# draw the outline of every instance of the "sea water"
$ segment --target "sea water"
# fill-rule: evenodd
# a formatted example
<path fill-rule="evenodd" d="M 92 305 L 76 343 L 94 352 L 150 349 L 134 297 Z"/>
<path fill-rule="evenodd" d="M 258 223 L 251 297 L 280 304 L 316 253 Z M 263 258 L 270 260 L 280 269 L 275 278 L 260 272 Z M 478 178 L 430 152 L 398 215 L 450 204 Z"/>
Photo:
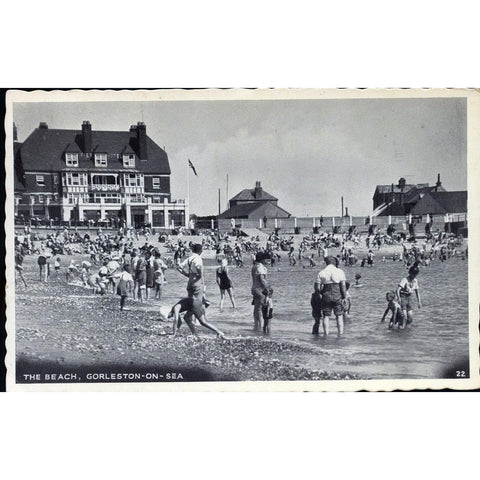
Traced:
<path fill-rule="evenodd" d="M 300 353 L 291 361 L 311 369 L 354 373 L 370 378 L 443 378 L 446 371 L 458 365 L 465 370 L 468 356 L 468 294 L 467 261 L 457 257 L 444 262 L 436 261 L 429 266 L 421 268 L 418 278 L 422 303 L 422 308 L 418 310 L 415 296 L 413 300 L 413 323 L 404 330 L 388 330 L 389 314 L 384 323 L 379 323 L 387 306 L 385 292 L 396 289 L 401 279 L 408 274 L 403 262 L 378 262 L 372 267 L 343 267 L 351 287 L 352 306 L 349 318 L 345 323 L 345 334 L 338 338 L 335 317 L 330 317 L 330 335 L 326 337 L 311 335 L 312 323 L 310 299 L 316 277 L 321 267 L 290 266 L 285 260 L 268 268 L 268 279 L 274 289 L 274 316 L 271 326 L 271 332 L 265 340 L 289 342 L 308 347 L 311 353 Z M 209 299 L 214 301 L 207 311 L 209 319 L 230 336 L 265 336 L 254 331 L 250 290 L 251 282 L 250 265 L 242 268 L 230 267 L 230 276 L 232 280 L 237 309 L 233 311 L 227 294 L 225 299 L 223 311 L 219 311 L 219 291 L 215 284 L 215 268 L 206 264 L 206 281 Z M 361 288 L 354 288 L 356 273 L 361 275 Z"/>

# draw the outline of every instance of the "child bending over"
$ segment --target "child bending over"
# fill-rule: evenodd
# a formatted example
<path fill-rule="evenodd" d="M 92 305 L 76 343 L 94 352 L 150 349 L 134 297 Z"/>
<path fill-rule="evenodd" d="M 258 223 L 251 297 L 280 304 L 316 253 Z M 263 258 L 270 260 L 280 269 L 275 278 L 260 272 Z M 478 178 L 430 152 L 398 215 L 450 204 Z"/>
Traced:
<path fill-rule="evenodd" d="M 397 326 L 397 329 L 403 329 L 405 326 L 404 317 L 401 306 L 396 299 L 396 295 L 394 291 L 390 291 L 386 293 L 386 299 L 388 303 L 387 309 L 385 311 L 381 320 L 382 324 L 385 320 L 385 319 L 389 312 L 393 313 L 392 314 L 388 328 L 391 329 L 395 326 Z"/>

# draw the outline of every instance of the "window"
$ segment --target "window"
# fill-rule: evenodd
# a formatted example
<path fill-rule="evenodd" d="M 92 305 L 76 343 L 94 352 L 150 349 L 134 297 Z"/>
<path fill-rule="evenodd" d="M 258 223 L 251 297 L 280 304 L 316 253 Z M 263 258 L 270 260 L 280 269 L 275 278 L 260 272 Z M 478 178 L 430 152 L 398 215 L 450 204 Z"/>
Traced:
<path fill-rule="evenodd" d="M 55 174 L 53 176 L 53 182 L 55 186 L 58 186 L 59 180 L 58 176 L 59 175 Z"/>
<path fill-rule="evenodd" d="M 67 166 L 71 166 L 78 167 L 78 154 L 74 153 L 66 153 L 66 164 Z"/>
<path fill-rule="evenodd" d="M 95 166 L 98 167 L 106 167 L 107 165 L 107 154 L 103 153 L 97 153 L 99 154 L 95 154 Z"/>
<path fill-rule="evenodd" d="M 38 203 L 43 204 L 44 202 L 44 197 L 43 195 L 39 195 L 38 198 Z"/>
<path fill-rule="evenodd" d="M 153 189 L 160 189 L 160 178 L 158 177 L 153 177 L 152 181 L 153 183 Z"/>
<path fill-rule="evenodd" d="M 123 163 L 124 167 L 135 167 L 135 155 L 131 154 L 127 154 L 129 155 L 123 155 Z"/>
<path fill-rule="evenodd" d="M 36 175 L 36 181 L 38 186 L 44 186 L 45 184 L 45 182 L 44 175 Z"/>
<path fill-rule="evenodd" d="M 131 174 L 127 177 L 128 186 L 135 187 L 133 186 L 137 186 L 139 187 L 143 186 L 143 179 L 141 175 Z"/>

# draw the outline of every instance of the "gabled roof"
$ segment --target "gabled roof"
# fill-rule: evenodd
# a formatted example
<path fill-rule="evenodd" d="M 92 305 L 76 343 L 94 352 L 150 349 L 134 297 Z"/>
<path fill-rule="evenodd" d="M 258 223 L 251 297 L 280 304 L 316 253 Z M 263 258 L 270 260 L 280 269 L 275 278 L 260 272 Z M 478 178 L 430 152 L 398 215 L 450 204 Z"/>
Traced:
<path fill-rule="evenodd" d="M 64 153 L 75 147 L 81 153 L 82 141 L 82 131 L 72 130 L 37 128 L 32 133 L 23 143 L 20 152 L 24 170 L 58 171 L 65 168 Z M 130 147 L 133 153 L 136 153 L 136 133 L 128 131 L 94 131 L 92 133 L 92 146 L 94 151 L 114 155 L 121 155 L 126 145 Z M 146 173 L 171 174 L 167 153 L 147 136 L 147 161 L 137 162 L 137 170 Z M 94 167 L 93 156 L 79 153 L 79 167 L 84 168 Z M 112 160 L 109 156 L 108 161 L 108 167 L 123 169 L 123 161 L 122 157 Z"/>
<path fill-rule="evenodd" d="M 467 212 L 467 191 L 454 191 L 452 192 L 430 192 L 430 196 L 438 203 L 444 208 L 447 213 L 458 212 Z"/>
<path fill-rule="evenodd" d="M 467 191 L 455 191 L 453 192 L 430 192 L 424 195 L 412 209 L 412 214 L 424 214 L 431 213 L 435 214 L 448 213 L 467 213 Z"/>
<path fill-rule="evenodd" d="M 237 218 L 251 215 L 255 210 L 263 208 L 267 205 L 271 205 L 271 207 L 284 213 L 288 216 L 291 214 L 285 210 L 272 202 L 248 202 L 235 205 L 219 215 L 218 218 Z"/>
<path fill-rule="evenodd" d="M 248 203 L 244 203 L 235 205 L 219 215 L 218 218 L 235 218 L 243 216 L 247 216 L 261 206 L 259 203 L 252 202 Z"/>
<path fill-rule="evenodd" d="M 257 189 L 254 188 L 250 189 L 244 189 L 229 201 L 252 201 L 259 200 L 263 201 L 267 200 L 274 201 L 278 199 L 262 189 Z"/>
<path fill-rule="evenodd" d="M 408 195 L 406 195 L 404 199 L 404 203 L 415 203 L 419 201 L 421 197 L 427 193 L 438 191 L 439 192 L 445 192 L 445 189 L 441 186 L 430 186 L 426 185 L 428 186 L 418 188 L 418 187 L 411 190 Z"/>

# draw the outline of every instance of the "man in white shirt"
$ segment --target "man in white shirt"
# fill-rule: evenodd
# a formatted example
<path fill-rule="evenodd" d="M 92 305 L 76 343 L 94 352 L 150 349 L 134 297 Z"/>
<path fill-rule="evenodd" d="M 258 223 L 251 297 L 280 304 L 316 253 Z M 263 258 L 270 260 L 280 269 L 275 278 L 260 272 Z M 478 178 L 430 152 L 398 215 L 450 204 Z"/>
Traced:
<path fill-rule="evenodd" d="M 177 266 L 178 271 L 188 278 L 187 288 L 188 296 L 191 297 L 201 296 L 203 293 L 204 280 L 203 275 L 203 262 L 201 255 L 203 249 L 201 244 L 194 244 L 192 247 L 192 254 Z"/>
<path fill-rule="evenodd" d="M 329 335 L 329 317 L 334 313 L 336 317 L 338 334 L 343 335 L 344 325 L 343 317 L 346 295 L 346 279 L 343 270 L 337 267 L 337 259 L 331 255 L 325 258 L 326 267 L 319 272 L 314 287 L 315 292 L 319 292 L 322 296 L 323 329 L 325 335 Z"/>
<path fill-rule="evenodd" d="M 177 266 L 177 270 L 184 276 L 188 277 L 187 289 L 188 297 L 193 299 L 192 311 L 197 318 L 199 318 L 205 314 L 205 308 L 203 302 L 204 287 L 203 262 L 201 256 L 203 249 L 202 244 L 195 244 L 191 246 L 192 254 L 185 260 Z"/>

